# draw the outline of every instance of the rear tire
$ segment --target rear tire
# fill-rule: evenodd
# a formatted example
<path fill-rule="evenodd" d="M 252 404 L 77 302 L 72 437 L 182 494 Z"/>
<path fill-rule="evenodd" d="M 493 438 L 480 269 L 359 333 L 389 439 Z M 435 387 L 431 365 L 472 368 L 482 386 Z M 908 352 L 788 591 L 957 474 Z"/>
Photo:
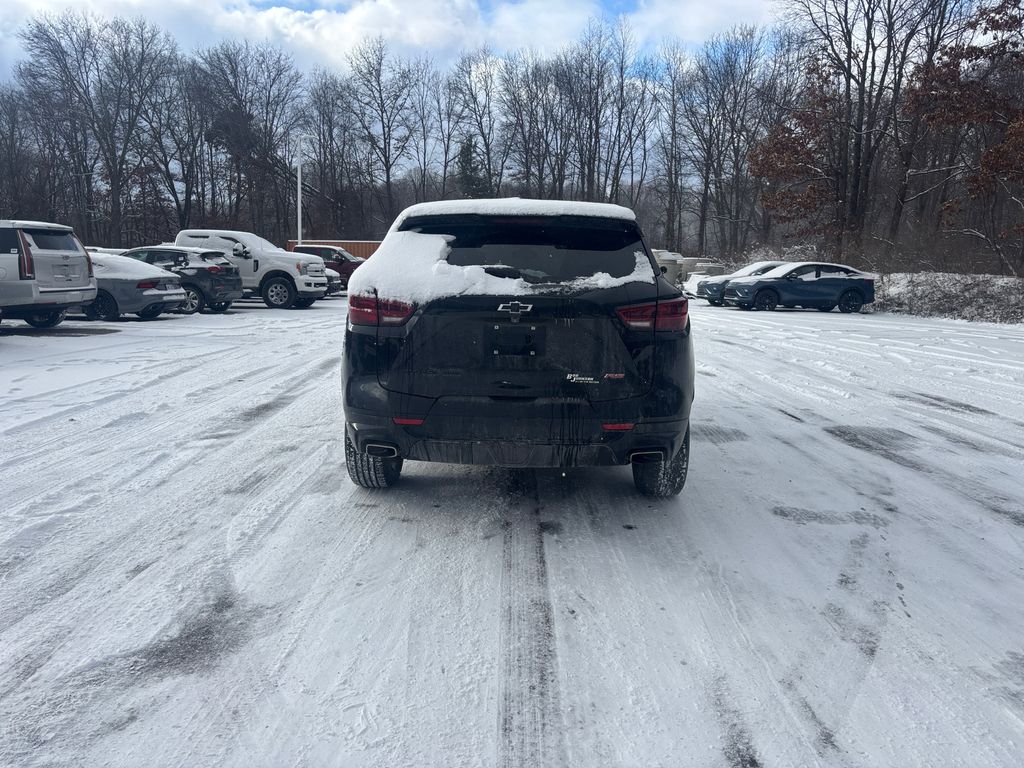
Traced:
<path fill-rule="evenodd" d="M 312 306 L 316 300 L 315 298 L 296 298 L 293 304 L 293 308 L 297 308 L 302 309 L 308 308 Z"/>
<path fill-rule="evenodd" d="M 232 305 L 231 300 L 226 302 L 215 302 L 208 305 L 208 309 L 216 313 L 222 313 L 227 311 Z"/>
<path fill-rule="evenodd" d="M 120 316 L 120 312 L 116 301 L 111 294 L 103 290 L 99 290 L 94 301 L 85 308 L 86 317 L 90 320 L 101 320 L 109 322 L 116 321 Z"/>
<path fill-rule="evenodd" d="M 287 309 L 292 307 L 296 300 L 296 290 L 293 283 L 289 279 L 282 277 L 275 277 L 266 281 L 262 287 L 261 294 L 266 306 L 273 309 Z"/>
<path fill-rule="evenodd" d="M 755 297 L 753 306 L 756 310 L 765 311 L 774 311 L 779 302 L 778 294 L 773 290 L 769 289 L 765 289 L 758 292 Z"/>
<path fill-rule="evenodd" d="M 403 459 L 399 457 L 393 458 L 386 458 L 374 457 L 364 453 L 359 453 L 346 433 L 345 442 L 345 449 L 347 470 L 351 480 L 358 486 L 369 489 L 379 489 L 391 487 L 396 484 L 399 479 L 403 464 Z"/>
<path fill-rule="evenodd" d="M 713 306 L 718 307 L 723 306 L 724 302 L 721 300 L 710 300 L 709 298 L 708 302 L 710 306 Z"/>
<path fill-rule="evenodd" d="M 47 329 L 55 327 L 61 323 L 65 318 L 67 313 L 65 309 L 60 311 L 56 311 L 40 313 L 31 315 L 24 318 L 26 323 L 28 323 L 31 327 L 39 329 Z"/>
<path fill-rule="evenodd" d="M 671 461 L 664 461 L 637 463 L 631 465 L 636 489 L 644 496 L 665 498 L 677 495 L 681 492 L 685 484 L 688 468 L 690 437 L 688 428 L 681 447 Z"/>
<path fill-rule="evenodd" d="M 195 314 L 201 312 L 206 305 L 206 300 L 204 295 L 200 289 L 192 285 L 185 285 L 183 288 L 186 294 L 186 300 L 182 303 L 177 311 L 182 314 L 189 315 Z"/>
<path fill-rule="evenodd" d="M 863 306 L 864 302 L 862 295 L 857 290 L 848 290 L 841 295 L 838 306 L 841 313 L 855 313 L 860 311 Z"/>

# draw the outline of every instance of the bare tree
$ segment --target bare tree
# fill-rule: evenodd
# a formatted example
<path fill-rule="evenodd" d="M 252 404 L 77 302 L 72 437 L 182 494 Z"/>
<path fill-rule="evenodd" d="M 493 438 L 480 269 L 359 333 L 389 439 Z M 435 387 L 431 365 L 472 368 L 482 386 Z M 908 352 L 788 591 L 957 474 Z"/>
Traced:
<path fill-rule="evenodd" d="M 141 19 L 130 21 L 119 18 L 105 21 L 79 14 L 67 13 L 57 17 L 41 16 L 29 21 L 19 35 L 29 57 L 18 68 L 19 79 L 33 89 L 58 92 L 67 100 L 65 107 L 88 127 L 97 146 L 109 194 L 108 199 L 109 236 L 111 244 L 120 245 L 122 234 L 122 205 L 129 172 L 138 159 L 133 153 L 145 129 L 142 117 L 147 101 L 169 70 L 174 45 L 168 36 Z"/>
<path fill-rule="evenodd" d="M 413 136 L 410 110 L 412 99 L 412 70 L 408 64 L 396 59 L 391 55 L 383 38 L 377 37 L 358 46 L 348 58 L 352 72 L 352 97 L 356 110 L 356 117 L 363 131 L 363 137 L 370 149 L 372 175 L 383 183 L 382 211 L 384 220 L 390 222 L 398 212 L 395 184 L 398 168 L 407 155 Z"/>

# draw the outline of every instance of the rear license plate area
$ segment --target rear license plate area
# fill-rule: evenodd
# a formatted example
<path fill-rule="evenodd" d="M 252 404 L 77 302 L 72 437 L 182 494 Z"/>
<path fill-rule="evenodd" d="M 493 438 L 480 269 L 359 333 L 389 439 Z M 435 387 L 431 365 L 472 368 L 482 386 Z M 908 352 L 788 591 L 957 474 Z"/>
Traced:
<path fill-rule="evenodd" d="M 525 324 L 495 325 L 487 330 L 484 341 L 484 349 L 493 357 L 511 356 L 516 357 L 538 357 L 543 356 L 545 347 L 545 331 L 544 327 Z"/>

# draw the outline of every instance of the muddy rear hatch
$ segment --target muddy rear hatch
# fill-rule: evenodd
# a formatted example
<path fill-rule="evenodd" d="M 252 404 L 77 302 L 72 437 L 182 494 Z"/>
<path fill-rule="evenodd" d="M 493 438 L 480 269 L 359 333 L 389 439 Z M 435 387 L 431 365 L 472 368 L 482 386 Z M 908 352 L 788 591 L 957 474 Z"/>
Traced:
<path fill-rule="evenodd" d="M 633 315 L 623 315 L 623 308 L 656 300 L 655 270 L 633 221 L 587 217 L 499 217 L 480 215 L 413 217 L 401 229 L 452 236 L 448 264 L 482 268 L 490 275 L 522 281 L 518 290 L 504 295 L 463 295 L 438 298 L 415 308 L 408 320 L 391 328 L 383 321 L 379 331 L 378 379 L 383 387 L 396 392 L 428 397 L 485 397 L 497 399 L 568 398 L 592 402 L 637 397 L 650 390 L 655 324 Z"/>

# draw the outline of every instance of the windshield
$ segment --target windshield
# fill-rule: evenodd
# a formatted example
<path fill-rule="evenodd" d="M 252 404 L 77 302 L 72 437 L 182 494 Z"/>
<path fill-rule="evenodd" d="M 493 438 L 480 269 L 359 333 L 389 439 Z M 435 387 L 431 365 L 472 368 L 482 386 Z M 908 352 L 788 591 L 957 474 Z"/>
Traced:
<path fill-rule="evenodd" d="M 615 278 L 630 276 L 637 268 L 637 253 L 645 255 L 646 251 L 635 223 L 627 220 L 572 216 L 521 217 L 513 216 L 469 215 L 413 217 L 402 223 L 401 230 L 452 237 L 447 262 L 455 266 L 481 266 L 490 274 L 501 277 L 520 278 L 529 283 L 559 283 L 603 273 Z"/>
<path fill-rule="evenodd" d="M 255 243 L 259 246 L 261 250 L 280 250 L 279 247 L 269 241 L 262 238 L 258 236 L 253 235 L 252 238 Z"/>
<path fill-rule="evenodd" d="M 787 263 L 771 269 L 763 273 L 762 276 L 766 278 L 770 278 L 783 277 L 795 268 L 803 265 Z"/>

